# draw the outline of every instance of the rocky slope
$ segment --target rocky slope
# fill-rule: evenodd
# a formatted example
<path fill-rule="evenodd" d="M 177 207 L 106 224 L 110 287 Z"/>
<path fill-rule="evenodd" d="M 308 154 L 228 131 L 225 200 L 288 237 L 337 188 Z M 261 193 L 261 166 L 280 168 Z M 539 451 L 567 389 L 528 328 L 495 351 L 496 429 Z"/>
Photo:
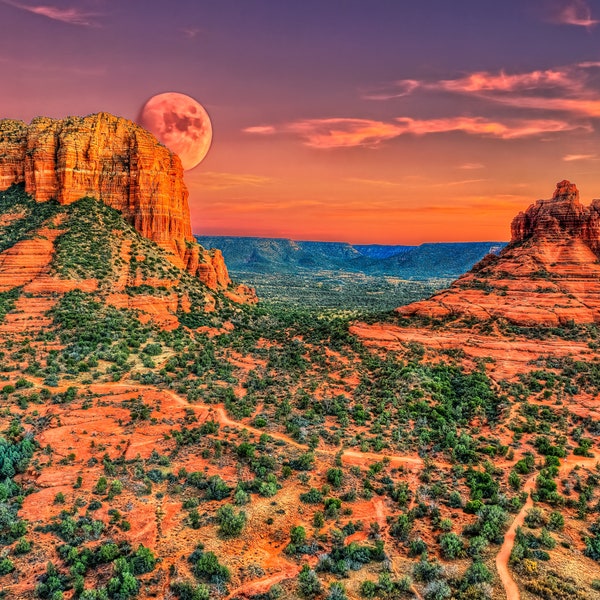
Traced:
<path fill-rule="evenodd" d="M 589 323 L 600 321 L 600 200 L 594 200 L 589 207 L 581 204 L 576 186 L 567 181 L 560 181 L 551 200 L 539 200 L 525 211 L 518 214 L 512 222 L 512 242 L 497 255 L 488 255 L 449 288 L 427 300 L 399 308 L 398 313 L 407 316 L 433 317 L 438 319 L 471 317 L 480 320 L 501 318 L 518 325 L 530 326 L 535 325 L 552 326 L 563 325 L 570 322 Z"/>
<path fill-rule="evenodd" d="M 8 189 L 11 185 L 23 183 L 26 191 L 41 203 L 55 198 L 61 205 L 68 205 L 85 196 L 91 196 L 118 210 L 139 232 L 169 252 L 171 262 L 197 276 L 211 289 L 227 289 L 232 285 L 220 251 L 206 251 L 196 243 L 191 231 L 187 189 L 184 182 L 180 159 L 157 141 L 153 135 L 130 121 L 103 112 L 85 117 L 70 117 L 60 120 L 38 117 L 28 125 L 20 121 L 0 120 L 0 190 Z M 234 292 L 238 299 L 255 299 L 250 289 L 240 289 Z"/>

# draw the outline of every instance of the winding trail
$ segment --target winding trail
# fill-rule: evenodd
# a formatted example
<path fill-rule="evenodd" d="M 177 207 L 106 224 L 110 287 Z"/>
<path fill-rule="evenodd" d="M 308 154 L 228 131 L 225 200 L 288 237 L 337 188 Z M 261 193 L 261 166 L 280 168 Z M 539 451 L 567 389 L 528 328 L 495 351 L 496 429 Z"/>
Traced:
<path fill-rule="evenodd" d="M 526 482 L 524 486 L 523 491 L 527 492 L 527 500 L 513 521 L 509 529 L 505 534 L 503 543 L 499 552 L 496 557 L 496 566 L 498 573 L 506 594 L 507 600 L 520 600 L 520 594 L 519 589 L 509 570 L 508 564 L 515 540 L 515 536 L 517 528 L 523 525 L 527 511 L 533 506 L 533 502 L 530 491 L 535 487 L 535 481 L 538 475 L 534 473 Z"/>
<path fill-rule="evenodd" d="M 508 565 L 511 553 L 514 546 L 516 532 L 517 528 L 523 525 L 526 514 L 529 509 L 533 507 L 533 500 L 531 496 L 531 491 L 535 486 L 535 482 L 538 474 L 536 473 L 527 480 L 522 490 L 527 492 L 527 500 L 513 521 L 509 529 L 505 534 L 503 543 L 499 552 L 496 557 L 496 567 L 506 594 L 507 600 L 520 600 L 520 591 L 509 569 Z M 569 456 L 564 459 L 559 469 L 558 477 L 566 475 L 569 470 L 578 466 L 582 467 L 597 468 L 599 463 L 597 457 L 587 458 L 573 456 Z"/>

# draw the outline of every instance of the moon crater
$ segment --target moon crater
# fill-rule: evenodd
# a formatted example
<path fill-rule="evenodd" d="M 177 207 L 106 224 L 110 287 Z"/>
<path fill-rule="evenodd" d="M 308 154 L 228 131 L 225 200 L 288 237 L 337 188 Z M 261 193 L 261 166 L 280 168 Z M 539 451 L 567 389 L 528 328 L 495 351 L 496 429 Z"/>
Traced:
<path fill-rule="evenodd" d="M 212 139 L 212 125 L 208 114 L 201 104 L 191 97 L 184 94 L 173 92 L 168 92 L 156 95 L 149 99 L 140 111 L 139 123 L 155 135 L 157 139 L 180 157 L 184 170 L 190 170 L 197 166 L 205 157 L 210 147 Z"/>

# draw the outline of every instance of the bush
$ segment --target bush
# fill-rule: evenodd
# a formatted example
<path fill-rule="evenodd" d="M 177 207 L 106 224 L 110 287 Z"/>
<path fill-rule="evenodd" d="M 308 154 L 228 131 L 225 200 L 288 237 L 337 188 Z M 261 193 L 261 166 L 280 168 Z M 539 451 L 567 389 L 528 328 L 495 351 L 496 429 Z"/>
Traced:
<path fill-rule="evenodd" d="M 290 535 L 291 543 L 296 546 L 303 545 L 306 540 L 306 531 L 304 527 L 300 526 L 296 526 L 291 529 Z"/>
<path fill-rule="evenodd" d="M 377 592 L 377 587 L 375 583 L 369 580 L 366 580 L 361 583 L 360 587 L 360 591 L 361 595 L 367 598 L 374 598 Z"/>
<path fill-rule="evenodd" d="M 440 536 L 440 545 L 442 556 L 447 559 L 456 559 L 463 555 L 464 551 L 464 542 L 459 536 L 454 533 L 447 533 Z"/>
<path fill-rule="evenodd" d="M 205 552 L 200 551 L 200 555 L 193 567 L 193 572 L 198 578 L 214 584 L 220 584 L 228 582 L 230 580 L 231 576 L 230 570 L 225 566 L 220 564 L 216 555 L 212 552 Z"/>
<path fill-rule="evenodd" d="M 322 586 L 314 570 L 310 569 L 308 565 L 304 565 L 298 576 L 298 587 L 301 594 L 307 598 L 313 598 L 322 592 Z"/>
<path fill-rule="evenodd" d="M 482 583 L 489 583 L 493 578 L 492 574 L 486 566 L 481 560 L 475 560 L 472 564 L 467 570 L 464 577 L 465 581 L 470 585 Z"/>
<path fill-rule="evenodd" d="M 206 493 L 206 498 L 210 500 L 221 500 L 227 497 L 230 493 L 230 489 L 220 476 L 216 475 L 210 477 L 207 482 Z"/>
<path fill-rule="evenodd" d="M 178 581 L 172 583 L 170 587 L 179 600 L 210 600 L 210 592 L 208 587 L 202 584 L 196 585 L 188 581 Z"/>
<path fill-rule="evenodd" d="M 550 515 L 547 526 L 549 530 L 556 531 L 562 530 L 564 527 L 564 516 L 559 512 L 553 511 Z"/>
<path fill-rule="evenodd" d="M 299 498 L 301 502 L 312 504 L 317 504 L 323 502 L 323 494 L 319 490 L 315 488 L 311 488 L 308 492 L 300 494 Z"/>
<path fill-rule="evenodd" d="M 424 596 L 425 600 L 444 600 L 452 595 L 451 589 L 447 583 L 443 580 L 435 580 L 427 584 L 424 591 Z"/>
<path fill-rule="evenodd" d="M 338 468 L 332 468 L 327 471 L 327 480 L 334 488 L 338 488 L 342 486 L 343 480 L 343 471 Z"/>
<path fill-rule="evenodd" d="M 398 539 L 402 541 L 406 541 L 413 527 L 414 523 L 413 519 L 408 514 L 400 514 L 390 528 L 390 534 Z"/>
<path fill-rule="evenodd" d="M 420 561 L 413 568 L 413 574 L 416 579 L 427 583 L 432 581 L 441 576 L 443 569 L 439 563 L 428 561 L 426 557 L 422 557 Z"/>
<path fill-rule="evenodd" d="M 239 535 L 242 531 L 246 523 L 246 514 L 242 511 L 236 514 L 231 504 L 226 504 L 217 510 L 217 521 L 219 524 L 219 534 L 224 537 L 234 537 Z"/>
<path fill-rule="evenodd" d="M 330 585 L 328 594 L 325 600 L 347 600 L 346 592 L 344 587 L 341 583 L 335 582 Z"/>
<path fill-rule="evenodd" d="M 527 511 L 524 522 L 528 527 L 533 528 L 537 528 L 546 525 L 547 520 L 543 512 L 540 508 L 534 507 Z"/>
<path fill-rule="evenodd" d="M 139 547 L 130 559 L 131 571 L 134 575 L 138 575 L 150 572 L 155 568 L 156 560 L 152 551 L 148 548 L 140 544 Z"/>
<path fill-rule="evenodd" d="M 15 568 L 13 562 L 7 557 L 6 557 L 0 560 L 0 576 L 2 576 L 11 573 Z"/>

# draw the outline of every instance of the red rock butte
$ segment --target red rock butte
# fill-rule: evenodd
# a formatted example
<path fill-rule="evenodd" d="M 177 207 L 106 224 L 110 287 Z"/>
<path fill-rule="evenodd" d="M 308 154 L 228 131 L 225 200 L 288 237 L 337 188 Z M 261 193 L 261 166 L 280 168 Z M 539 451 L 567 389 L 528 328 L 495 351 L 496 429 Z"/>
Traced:
<path fill-rule="evenodd" d="M 403 315 L 437 318 L 474 318 L 480 320 L 502 318 L 517 325 L 530 326 L 534 325 L 553 326 L 562 325 L 572 321 L 579 323 L 600 322 L 600 200 L 593 200 L 589 207 L 581 204 L 576 186 L 565 180 L 558 183 L 552 199 L 539 200 L 517 215 L 512 222 L 512 241 L 497 255 L 488 255 L 447 289 L 424 301 L 398 308 L 397 312 Z"/>
<path fill-rule="evenodd" d="M 169 253 L 170 259 L 175 265 L 197 275 L 210 289 L 227 289 L 231 283 L 221 252 L 217 250 L 208 251 L 199 246 L 192 235 L 187 190 L 179 157 L 158 142 L 152 134 L 130 121 L 104 112 L 84 117 L 70 117 L 60 120 L 41 117 L 35 118 L 29 125 L 17 120 L 0 120 L 0 189 L 4 190 L 15 184 L 24 184 L 25 190 L 39 202 L 55 199 L 61 204 L 70 204 L 85 196 L 91 196 L 118 210 L 141 234 L 155 242 Z M 253 295 L 249 289 L 238 290 L 240 298 Z"/>

